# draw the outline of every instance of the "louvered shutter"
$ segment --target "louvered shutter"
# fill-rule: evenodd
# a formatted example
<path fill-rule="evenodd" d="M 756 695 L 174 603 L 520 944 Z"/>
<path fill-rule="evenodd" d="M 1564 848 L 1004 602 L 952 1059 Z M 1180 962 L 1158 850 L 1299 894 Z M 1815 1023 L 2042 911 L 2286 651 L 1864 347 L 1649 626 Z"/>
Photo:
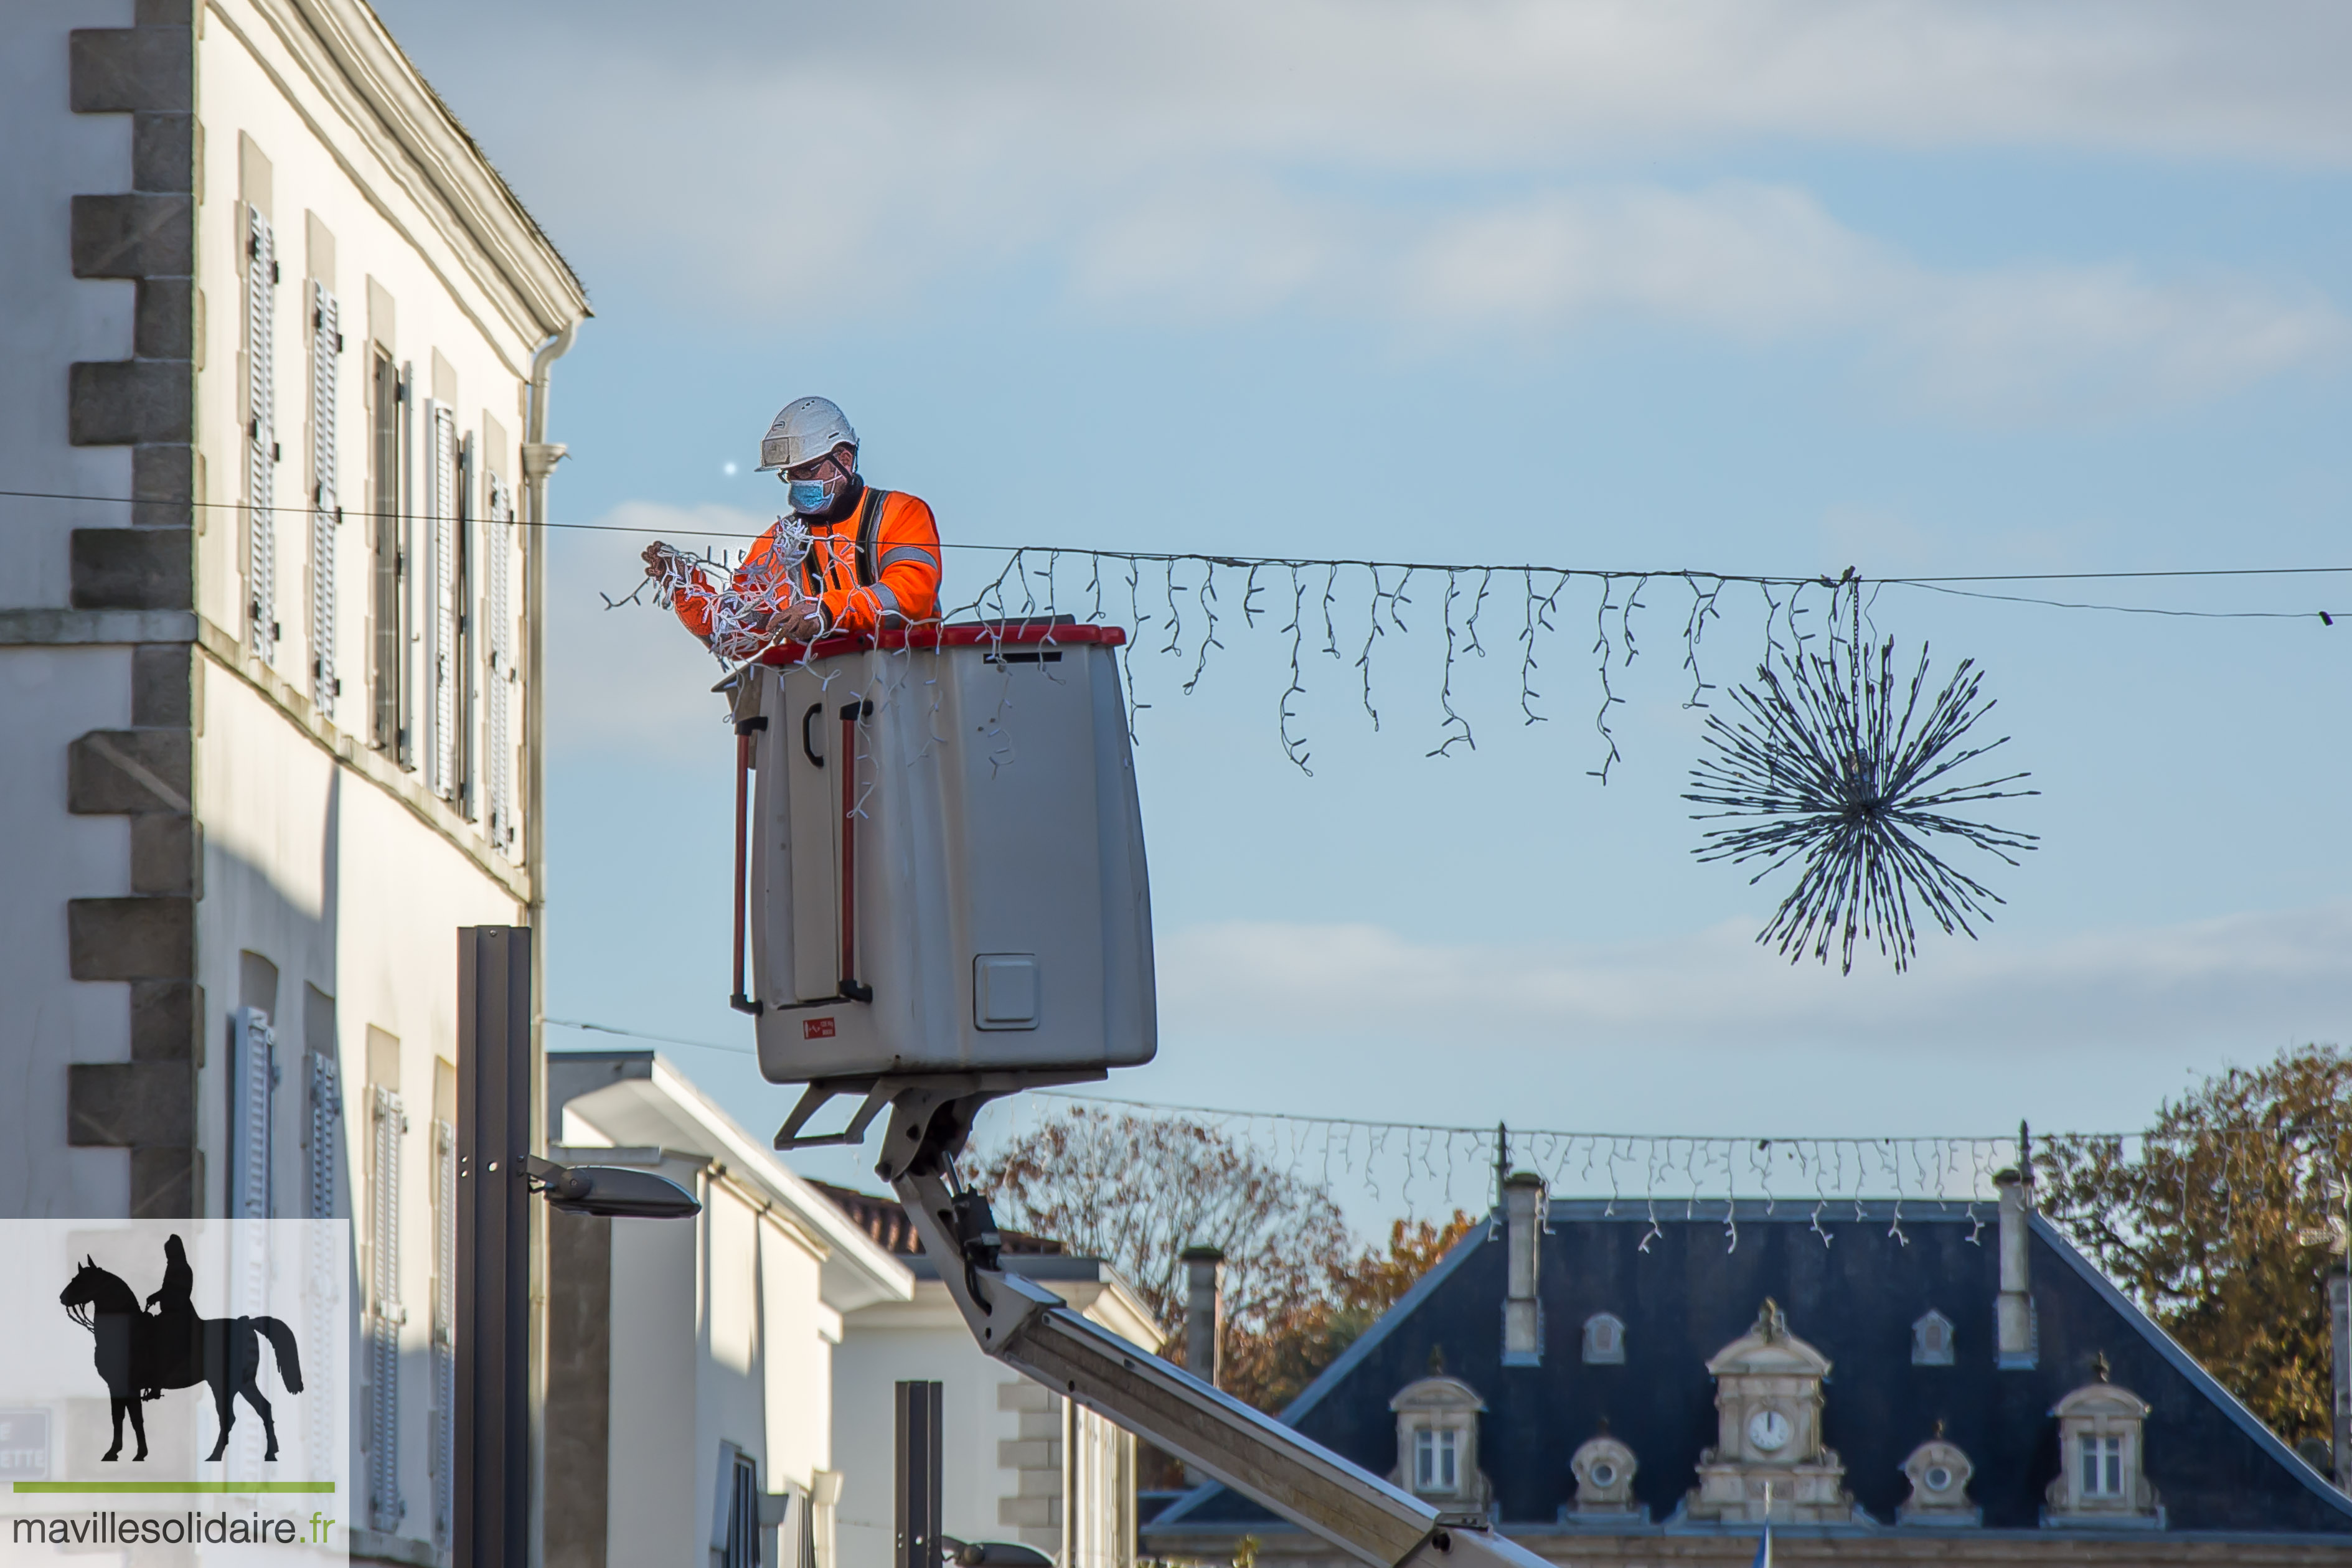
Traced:
<path fill-rule="evenodd" d="M 343 1437 L 339 1432 L 334 1410 L 341 1398 L 340 1358 L 335 1350 L 348 1342 L 345 1268 L 333 1227 L 307 1226 L 309 1281 L 305 1294 L 310 1337 L 304 1342 L 313 1363 L 304 1398 L 313 1406 L 305 1419 L 306 1450 L 314 1475 L 325 1475 Z M 309 1041 L 306 1214 L 313 1221 L 336 1218 L 341 1123 L 340 1076 L 332 1040 Z"/>
<path fill-rule="evenodd" d="M 248 205 L 246 350 L 247 382 L 248 633 L 254 650 L 265 660 L 275 661 L 277 637 L 274 532 L 275 472 L 278 458 L 274 403 L 274 318 L 278 267 L 271 225 L 257 208 Z"/>
<path fill-rule="evenodd" d="M 432 685 L 431 788 L 445 799 L 454 799 L 457 790 L 457 438 L 454 409 L 436 401 L 428 404 L 428 452 L 432 577 L 431 646 L 427 652 L 427 668 Z"/>
<path fill-rule="evenodd" d="M 268 1014 L 249 1007 L 238 1009 L 231 1017 L 230 1122 L 227 1218 L 234 1221 L 265 1221 L 271 1218 L 271 1150 L 274 1042 Z M 269 1309 L 269 1228 L 267 1225 L 233 1224 L 228 1238 L 227 1309 L 230 1317 L 266 1315 Z M 228 1455 L 231 1479 L 259 1479 L 263 1472 L 261 1438 L 240 1424 Z"/>
<path fill-rule="evenodd" d="M 513 630 L 509 601 L 509 559 L 514 546 L 512 500 L 502 479 L 495 472 L 488 476 L 484 542 L 488 580 L 486 585 L 488 662 L 485 721 L 486 732 L 488 833 L 493 846 L 511 858 L 520 845 L 514 808 L 511 718 L 519 681 L 512 651 Z"/>
<path fill-rule="evenodd" d="M 398 1094 L 378 1086 L 373 1090 L 368 1227 L 370 1248 L 365 1340 L 370 1378 L 367 1424 L 369 1509 L 373 1527 L 382 1531 L 396 1531 L 405 1511 L 399 1491 L 399 1330 L 406 1316 L 400 1303 L 399 1236 L 402 1141 L 407 1124 Z"/>
<path fill-rule="evenodd" d="M 336 545 L 341 519 L 337 455 L 337 389 L 342 344 L 337 300 L 323 284 L 312 284 L 312 455 L 315 478 L 310 585 L 312 661 L 312 701 L 321 715 L 331 716 L 339 687 L 335 666 L 336 612 Z"/>
<path fill-rule="evenodd" d="M 324 1048 L 309 1053 L 309 1125 L 307 1171 L 307 1216 L 314 1220 L 336 1218 L 337 1177 L 341 1143 L 341 1105 L 338 1063 L 330 1051 L 332 1042 L 320 1042 Z"/>
<path fill-rule="evenodd" d="M 258 1009 L 242 1008 L 232 1018 L 232 1119 L 229 1218 L 239 1219 L 270 1218 L 270 1139 L 273 1063 L 273 1036 L 268 1014 Z"/>
<path fill-rule="evenodd" d="M 434 1511 L 433 1529 L 436 1544 L 447 1549 L 454 1534 L 454 1497 L 456 1370 L 455 1351 L 457 1185 L 457 1133 L 453 1124 L 437 1119 L 433 1123 L 434 1154 L 435 1253 L 431 1352 L 434 1409 L 431 1458 Z"/>

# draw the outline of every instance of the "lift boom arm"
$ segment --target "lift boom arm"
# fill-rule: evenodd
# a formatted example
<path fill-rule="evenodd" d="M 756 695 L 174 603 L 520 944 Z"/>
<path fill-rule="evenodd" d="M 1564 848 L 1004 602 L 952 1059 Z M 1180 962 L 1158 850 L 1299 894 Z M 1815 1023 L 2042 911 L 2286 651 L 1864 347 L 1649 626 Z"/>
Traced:
<path fill-rule="evenodd" d="M 1048 1291 L 997 1267 L 995 1239 L 983 1199 L 950 1185 L 949 1161 L 961 1149 L 979 1106 L 1021 1085 L 985 1073 L 916 1082 L 897 1087 L 879 1174 L 891 1181 L 981 1348 L 988 1354 L 1162 1448 L 1374 1568 L 1548 1568 L 1543 1560 L 1475 1521 L 1445 1515 L 1202 1381 L 1086 1319 Z"/>

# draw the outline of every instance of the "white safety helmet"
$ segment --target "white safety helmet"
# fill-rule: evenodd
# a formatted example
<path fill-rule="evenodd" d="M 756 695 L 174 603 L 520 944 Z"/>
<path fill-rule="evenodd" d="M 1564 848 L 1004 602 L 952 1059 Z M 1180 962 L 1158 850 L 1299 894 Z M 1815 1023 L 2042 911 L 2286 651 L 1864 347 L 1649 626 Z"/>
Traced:
<path fill-rule="evenodd" d="M 760 471 L 787 469 L 818 459 L 840 444 L 857 445 L 857 436 L 839 407 L 825 397 L 807 396 L 790 402 L 776 416 L 761 444 Z"/>

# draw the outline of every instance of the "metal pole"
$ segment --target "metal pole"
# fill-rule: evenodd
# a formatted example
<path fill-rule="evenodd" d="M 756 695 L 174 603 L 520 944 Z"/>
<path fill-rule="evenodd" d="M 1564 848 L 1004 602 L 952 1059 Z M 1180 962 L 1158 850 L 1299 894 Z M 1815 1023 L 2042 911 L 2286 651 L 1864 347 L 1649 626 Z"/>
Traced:
<path fill-rule="evenodd" d="M 943 1385 L 936 1382 L 901 1381 L 895 1385 L 896 1423 L 895 1500 L 896 1568 L 940 1568 L 943 1475 Z"/>
<path fill-rule="evenodd" d="M 459 930 L 457 1220 L 453 1568 L 527 1568 L 531 1543 L 531 1197 L 522 1165 L 533 1134 L 532 1006 L 533 939 L 529 927 L 483 926 Z"/>

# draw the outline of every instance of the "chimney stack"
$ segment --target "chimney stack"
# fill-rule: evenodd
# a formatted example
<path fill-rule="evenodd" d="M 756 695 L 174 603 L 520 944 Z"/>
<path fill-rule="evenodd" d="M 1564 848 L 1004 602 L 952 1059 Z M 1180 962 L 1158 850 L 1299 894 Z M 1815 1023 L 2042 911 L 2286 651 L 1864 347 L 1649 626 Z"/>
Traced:
<path fill-rule="evenodd" d="M 1185 1365 L 1189 1372 L 1213 1386 L 1223 1386 L 1219 1364 L 1223 1325 L 1222 1272 L 1224 1254 L 1213 1246 L 1199 1245 L 1188 1248 L 1180 1255 L 1187 1272 Z"/>
<path fill-rule="evenodd" d="M 1502 1363 L 1507 1365 L 1534 1365 L 1541 1363 L 1542 1321 L 1538 1293 L 1540 1234 L 1542 1229 L 1543 1186 L 1540 1176 L 1525 1171 L 1510 1174 L 1503 1183 L 1503 1203 L 1507 1254 Z"/>
<path fill-rule="evenodd" d="M 2038 1339 L 2030 1289 L 2030 1221 L 2032 1188 L 2031 1175 L 2007 1168 L 1994 1176 L 1999 1200 L 1999 1249 L 2000 1288 L 1996 1306 L 1996 1364 L 2001 1369 L 2028 1369 L 2037 1364 Z"/>

